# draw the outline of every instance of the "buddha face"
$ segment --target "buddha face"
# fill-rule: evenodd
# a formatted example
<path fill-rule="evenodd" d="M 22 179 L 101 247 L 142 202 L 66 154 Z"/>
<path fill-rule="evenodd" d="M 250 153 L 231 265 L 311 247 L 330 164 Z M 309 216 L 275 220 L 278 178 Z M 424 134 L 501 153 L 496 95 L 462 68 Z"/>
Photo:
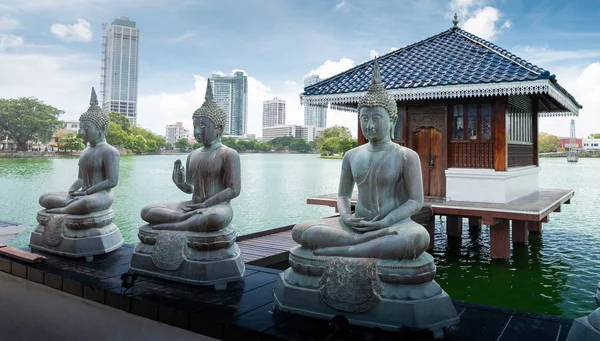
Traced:
<path fill-rule="evenodd" d="M 363 134 L 370 142 L 374 142 L 376 143 L 390 139 L 390 133 L 392 125 L 389 115 L 385 109 L 380 107 L 365 107 L 360 109 L 359 115 L 361 128 Z"/>
<path fill-rule="evenodd" d="M 220 136 L 222 129 L 221 127 L 216 127 L 214 123 L 206 116 L 202 116 L 200 117 L 196 117 L 193 122 L 194 126 L 194 136 L 197 142 L 206 145 L 211 143 L 217 139 Z"/>
<path fill-rule="evenodd" d="M 103 136 L 103 132 L 97 127 L 97 125 L 90 121 L 86 120 L 80 120 L 80 126 L 79 135 L 83 140 L 85 144 L 89 143 L 94 144 L 101 140 Z"/>

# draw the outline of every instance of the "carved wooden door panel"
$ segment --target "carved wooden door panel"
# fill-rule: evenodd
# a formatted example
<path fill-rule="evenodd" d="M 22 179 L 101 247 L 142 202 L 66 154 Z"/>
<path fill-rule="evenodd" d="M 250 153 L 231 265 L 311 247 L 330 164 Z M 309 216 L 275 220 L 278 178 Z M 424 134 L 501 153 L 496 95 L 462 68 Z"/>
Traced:
<path fill-rule="evenodd" d="M 419 128 L 413 132 L 413 148 L 420 157 L 423 180 L 424 196 L 443 196 L 442 189 L 444 169 L 442 163 L 443 156 L 442 152 L 443 148 L 442 132 L 432 126 L 427 128 Z"/>

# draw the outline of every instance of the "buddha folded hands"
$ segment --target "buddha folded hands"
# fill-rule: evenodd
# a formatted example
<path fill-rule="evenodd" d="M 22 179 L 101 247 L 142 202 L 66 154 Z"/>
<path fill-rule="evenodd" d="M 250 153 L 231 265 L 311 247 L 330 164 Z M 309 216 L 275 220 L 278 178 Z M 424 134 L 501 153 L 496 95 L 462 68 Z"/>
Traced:
<path fill-rule="evenodd" d="M 339 185 L 337 205 L 340 217 L 308 221 L 297 224 L 292 231 L 293 239 L 303 246 L 313 250 L 314 255 L 393 259 L 409 259 L 418 258 L 426 249 L 429 244 L 429 234 L 425 228 L 411 220 L 411 216 L 420 210 L 423 204 L 423 187 L 420 161 L 417 153 L 392 142 L 390 137 L 397 118 L 397 110 L 395 101 L 385 90 L 381 82 L 377 63 L 375 63 L 373 82 L 367 93 L 359 102 L 359 117 L 362 132 L 369 142 L 353 149 L 346 153 L 343 160 Z M 351 211 L 350 199 L 355 184 L 358 189 L 358 198 L 354 215 Z"/>
<path fill-rule="evenodd" d="M 43 194 L 39 200 L 40 205 L 47 209 L 47 213 L 83 215 L 101 211 L 110 208 L 113 200 L 112 188 L 118 184 L 119 152 L 106 142 L 106 133 L 110 122 L 108 116 L 102 113 L 97 100 L 95 91 L 92 87 L 92 94 L 88 111 L 81 115 L 79 134 L 87 146 L 83 151 L 79 159 L 78 168 L 78 176 L 67 192 L 54 192 Z"/>
<path fill-rule="evenodd" d="M 202 232 L 216 231 L 225 228 L 230 224 L 233 217 L 233 211 L 230 204 L 230 200 L 238 196 L 241 188 L 240 165 L 239 155 L 236 151 L 221 144 L 220 140 L 226 119 L 226 115 L 216 104 L 213 99 L 211 83 L 209 79 L 207 87 L 206 101 L 193 115 L 195 139 L 203 145 L 188 155 L 185 167 L 182 167 L 180 160 L 175 161 L 172 176 L 173 181 L 178 188 L 185 193 L 192 194 L 192 202 L 172 203 L 151 205 L 144 207 L 141 213 L 142 219 L 151 224 L 153 229 L 160 230 L 182 230 Z"/>

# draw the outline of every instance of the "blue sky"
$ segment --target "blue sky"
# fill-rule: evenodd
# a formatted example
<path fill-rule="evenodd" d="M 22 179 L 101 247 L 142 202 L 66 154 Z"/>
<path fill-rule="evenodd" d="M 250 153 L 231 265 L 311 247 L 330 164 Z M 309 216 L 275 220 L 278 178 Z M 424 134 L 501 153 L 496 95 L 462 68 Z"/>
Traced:
<path fill-rule="evenodd" d="M 99 87 L 101 24 L 120 16 L 129 16 L 141 30 L 140 51 L 138 123 L 162 135 L 165 125 L 179 120 L 191 129 L 191 114 L 203 101 L 206 78 L 214 72 L 230 74 L 235 70 L 244 70 L 249 76 L 249 132 L 261 135 L 262 101 L 277 97 L 287 100 L 287 123 L 303 124 L 303 112 L 298 95 L 302 90 L 303 77 L 313 73 L 328 77 L 379 55 L 439 33 L 451 27 L 452 14 L 458 13 L 461 27 L 510 51 L 557 75 L 557 79 L 584 105 L 577 123 L 578 136 L 600 131 L 600 59 L 600 4 L 596 1 L 431 0 L 411 1 L 363 0 L 259 0 L 181 1 L 151 0 L 0 0 L 0 93 L 2 97 L 34 96 L 65 111 L 64 119 L 75 119 L 86 110 L 90 86 Z M 542 119 L 540 130 L 560 135 L 568 135 L 568 119 Z M 328 125 L 345 124 L 356 133 L 356 120 L 351 114 L 330 111 Z"/>

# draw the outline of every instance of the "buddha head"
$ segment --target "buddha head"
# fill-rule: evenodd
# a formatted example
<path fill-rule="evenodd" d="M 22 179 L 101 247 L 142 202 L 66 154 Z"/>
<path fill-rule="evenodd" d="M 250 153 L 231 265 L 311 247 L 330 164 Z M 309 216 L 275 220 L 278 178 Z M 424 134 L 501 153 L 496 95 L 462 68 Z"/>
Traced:
<path fill-rule="evenodd" d="M 94 144 L 101 141 L 105 140 L 106 135 L 110 122 L 108 115 L 102 113 L 102 110 L 99 106 L 95 90 L 92 86 L 92 90 L 90 102 L 90 106 L 86 112 L 81 115 L 79 119 L 80 123 L 80 127 L 79 134 L 84 141 L 85 144 L 90 143 Z"/>
<path fill-rule="evenodd" d="M 369 141 L 376 142 L 388 139 L 394 135 L 394 129 L 398 116 L 396 102 L 392 96 L 388 93 L 382 83 L 377 59 L 374 60 L 372 82 L 366 94 L 360 98 L 358 105 L 359 117 L 362 133 Z"/>
<path fill-rule="evenodd" d="M 219 108 L 214 99 L 210 79 L 208 79 L 205 100 L 201 107 L 195 111 L 193 115 L 194 135 L 196 141 L 206 145 L 220 138 L 223 132 L 227 116 L 223 110 Z"/>

